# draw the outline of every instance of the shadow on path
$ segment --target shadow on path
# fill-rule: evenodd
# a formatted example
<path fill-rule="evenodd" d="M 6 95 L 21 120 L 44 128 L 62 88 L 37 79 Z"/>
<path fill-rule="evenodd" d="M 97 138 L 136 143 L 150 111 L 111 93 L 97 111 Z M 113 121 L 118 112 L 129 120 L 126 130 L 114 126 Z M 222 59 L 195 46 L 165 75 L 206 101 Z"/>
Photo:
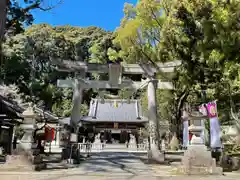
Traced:
<path fill-rule="evenodd" d="M 141 157 L 139 157 L 130 153 L 117 153 L 103 152 L 105 153 L 100 153 L 97 155 L 91 157 L 80 165 L 79 169 L 80 169 L 85 172 L 94 173 L 94 172 L 107 173 L 119 173 L 131 175 L 148 174 L 151 170 L 147 165 L 142 162 Z"/>

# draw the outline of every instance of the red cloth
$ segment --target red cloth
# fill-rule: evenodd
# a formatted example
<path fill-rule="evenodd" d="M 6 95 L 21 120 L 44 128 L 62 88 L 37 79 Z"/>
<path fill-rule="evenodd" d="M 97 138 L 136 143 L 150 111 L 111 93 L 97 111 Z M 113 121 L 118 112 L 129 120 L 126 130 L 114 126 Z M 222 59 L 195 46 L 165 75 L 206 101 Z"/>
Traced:
<path fill-rule="evenodd" d="M 193 134 L 189 133 L 189 141 L 191 141 Z"/>
<path fill-rule="evenodd" d="M 51 140 L 53 141 L 55 138 L 55 129 L 53 128 L 51 128 Z"/>
<path fill-rule="evenodd" d="M 53 141 L 55 137 L 54 138 L 55 134 L 54 130 L 55 132 L 54 128 L 48 127 L 46 127 L 45 130 L 45 137 L 47 141 Z"/>

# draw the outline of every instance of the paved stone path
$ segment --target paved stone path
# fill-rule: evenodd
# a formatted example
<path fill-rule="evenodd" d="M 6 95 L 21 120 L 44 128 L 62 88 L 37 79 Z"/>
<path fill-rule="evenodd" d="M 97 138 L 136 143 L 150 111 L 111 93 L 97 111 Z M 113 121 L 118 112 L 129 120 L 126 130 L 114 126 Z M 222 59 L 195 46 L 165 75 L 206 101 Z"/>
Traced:
<path fill-rule="evenodd" d="M 135 175 L 137 174 L 142 175 L 149 174 L 152 172 L 150 167 L 145 164 L 141 161 L 139 157 L 130 153 L 123 153 L 125 152 L 117 153 L 112 153 L 104 152 L 93 156 L 87 161 L 80 165 L 79 169 L 83 172 L 99 174 L 113 173 L 129 175 Z"/>
<path fill-rule="evenodd" d="M 130 153 L 114 153 L 104 152 L 93 156 L 86 161 L 81 164 L 77 168 L 64 170 L 57 170 L 36 172 L 30 171 L 6 171 L 0 171 L 0 180 L 80 180 L 78 179 L 85 180 L 216 180 L 233 180 L 240 179 L 240 173 L 231 174 L 231 172 L 225 176 L 174 176 L 173 174 L 169 173 L 172 168 L 171 166 L 155 165 L 149 165 L 145 164 L 141 161 L 139 157 Z"/>

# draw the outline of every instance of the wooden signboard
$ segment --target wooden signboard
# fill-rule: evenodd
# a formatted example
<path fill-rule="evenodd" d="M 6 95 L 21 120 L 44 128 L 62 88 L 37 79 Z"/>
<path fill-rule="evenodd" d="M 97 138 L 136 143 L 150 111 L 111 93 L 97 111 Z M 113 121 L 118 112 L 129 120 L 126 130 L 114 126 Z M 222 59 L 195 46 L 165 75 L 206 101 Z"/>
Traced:
<path fill-rule="evenodd" d="M 114 129 L 118 129 L 118 123 L 114 123 Z"/>

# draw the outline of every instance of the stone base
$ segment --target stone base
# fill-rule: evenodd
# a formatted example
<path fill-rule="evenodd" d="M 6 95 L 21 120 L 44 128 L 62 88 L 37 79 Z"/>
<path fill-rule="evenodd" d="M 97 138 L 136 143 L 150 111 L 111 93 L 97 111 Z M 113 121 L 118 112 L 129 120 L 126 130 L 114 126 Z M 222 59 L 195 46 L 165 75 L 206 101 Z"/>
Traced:
<path fill-rule="evenodd" d="M 206 167 L 202 167 L 192 166 L 191 168 L 181 167 L 178 168 L 177 172 L 181 174 L 192 175 L 222 175 L 223 173 L 223 171 L 221 167 L 210 168 Z"/>
<path fill-rule="evenodd" d="M 59 146 L 51 146 L 51 148 L 48 146 L 44 148 L 44 152 L 46 153 L 50 153 L 48 152 L 59 154 L 57 153 L 62 153 L 62 150 L 63 148 Z"/>
<path fill-rule="evenodd" d="M 165 158 L 164 154 L 160 152 L 156 146 L 152 146 L 150 150 L 148 152 L 148 161 L 151 162 L 160 163 L 164 163 L 165 159 Z"/>
<path fill-rule="evenodd" d="M 223 171 L 222 168 L 220 168 L 216 167 L 216 160 L 211 156 L 211 152 L 206 150 L 208 149 L 206 147 L 205 145 L 198 144 L 200 145 L 189 145 L 187 150 L 184 153 L 184 155 L 182 159 L 182 164 L 179 168 L 178 166 L 178 171 L 179 171 L 184 174 L 200 175 L 202 174 L 207 175 L 205 174 L 213 175 L 217 175 L 222 174 Z"/>

